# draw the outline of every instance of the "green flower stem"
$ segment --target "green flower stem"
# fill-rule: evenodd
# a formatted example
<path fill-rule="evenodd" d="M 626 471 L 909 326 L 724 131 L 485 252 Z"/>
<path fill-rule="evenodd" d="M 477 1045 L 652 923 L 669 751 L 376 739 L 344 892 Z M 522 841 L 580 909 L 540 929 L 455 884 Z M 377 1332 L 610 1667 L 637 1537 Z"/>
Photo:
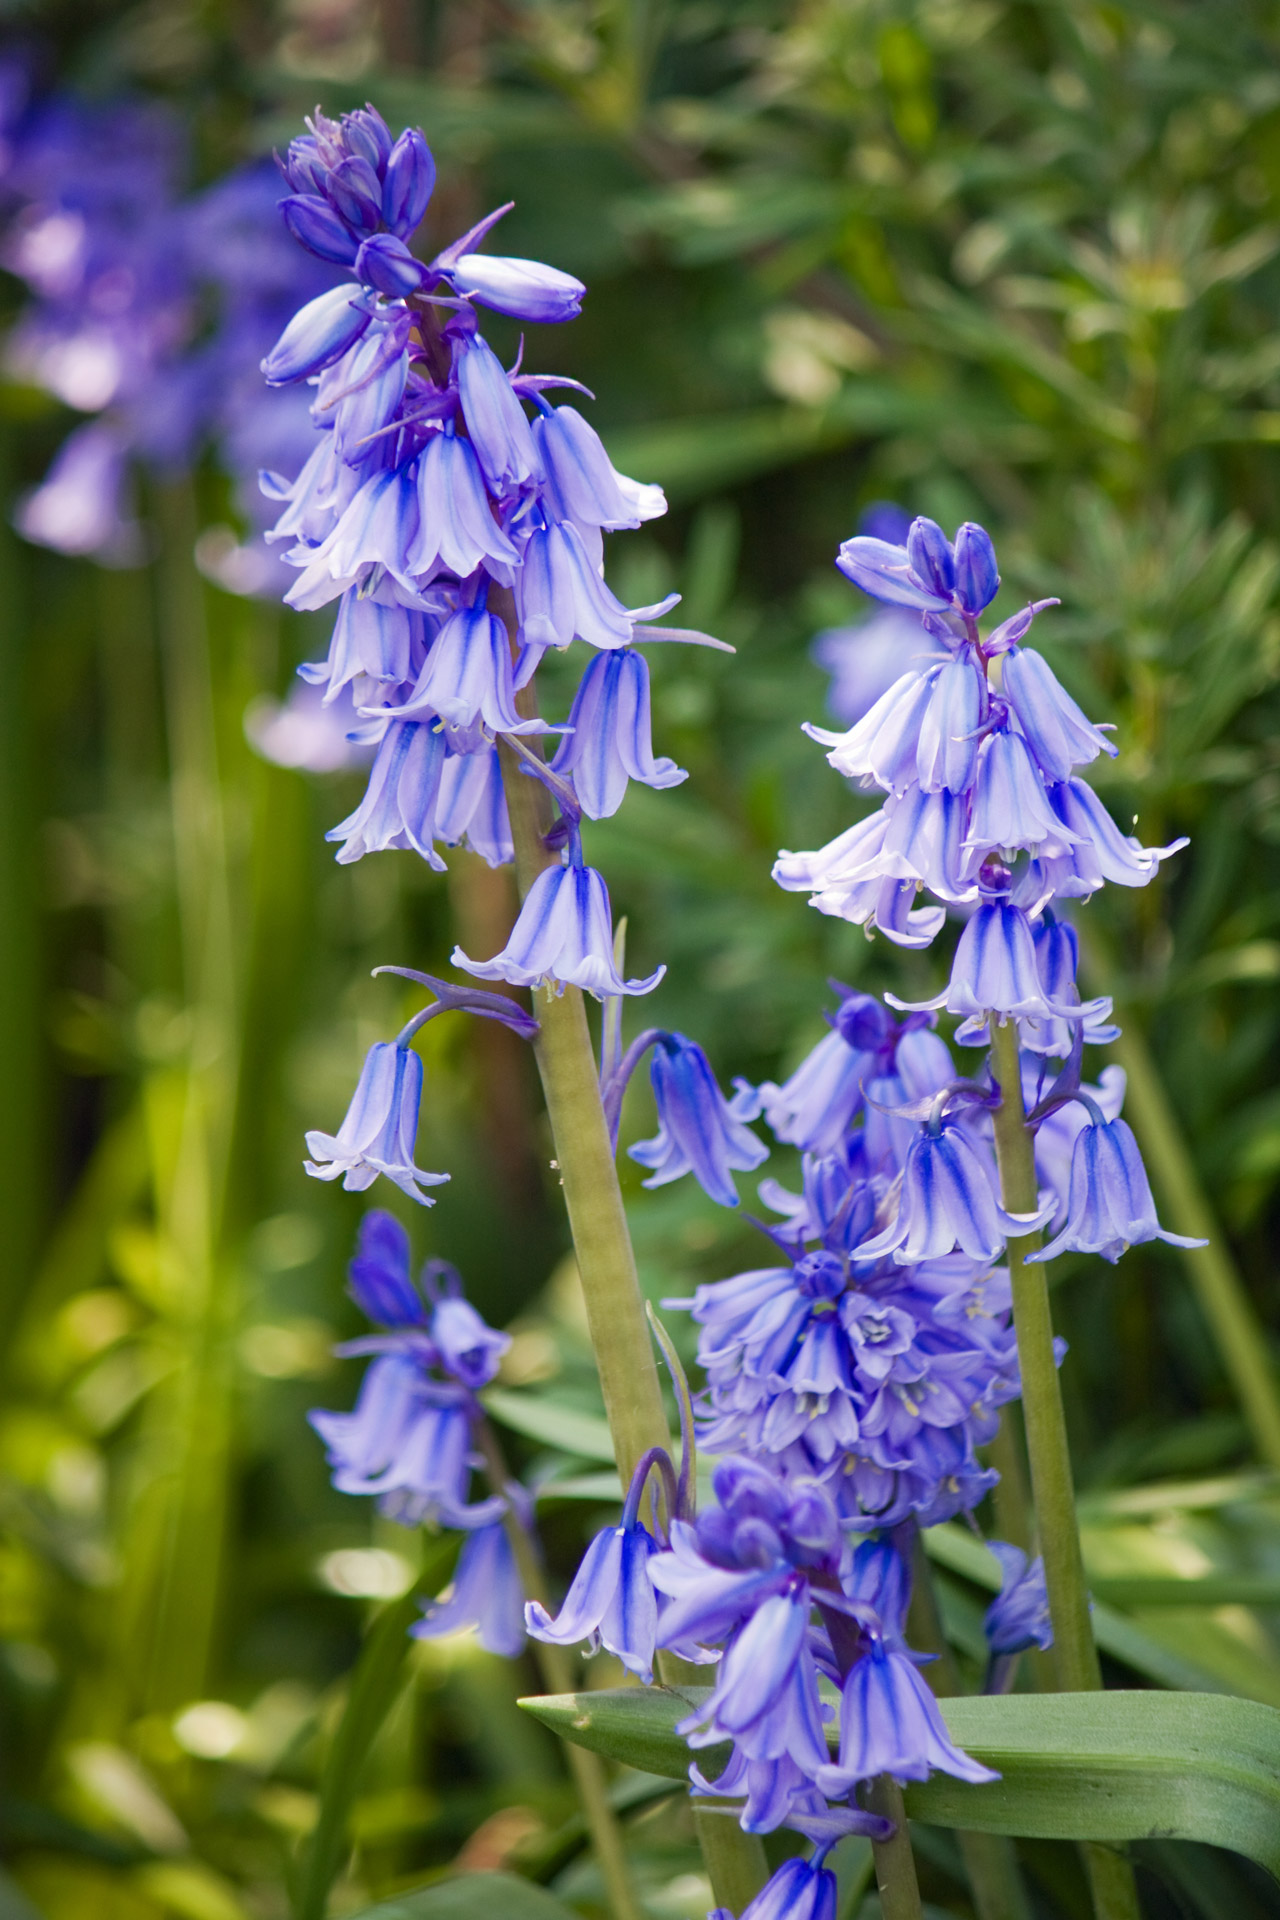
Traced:
<path fill-rule="evenodd" d="M 1031 1920 L 1031 1908 L 1012 1840 L 1003 1835 L 957 1830 L 955 1834 L 979 1920 Z M 955 1698 L 964 1692 L 939 1611 L 930 1563 L 918 1532 L 914 1543 L 912 1596 L 907 1633 L 912 1646 L 937 1657 L 924 1671 L 936 1698 Z"/>
<path fill-rule="evenodd" d="M 608 1128 L 601 1101 L 598 1072 L 581 991 L 567 986 L 559 995 L 543 994 L 534 1007 L 541 1027 L 535 1047 L 580 1276 L 589 1327 L 620 1477 L 625 1487 L 641 1456 L 652 1446 L 670 1447 L 670 1435 Z M 694 1807 L 695 1826 L 717 1903 L 738 1914 L 769 1877 L 761 1840 L 743 1832 L 735 1820 Z M 501 740 L 499 748 L 514 844 L 517 887 L 522 901 L 539 873 L 559 857 L 548 852 L 542 838 L 553 822 L 549 794 L 538 780 L 522 771 L 517 755 Z M 659 1672 L 666 1685 L 678 1685 L 690 1676 L 685 1663 L 660 1655 Z M 531 687 L 517 695 L 517 707 L 526 718 L 537 711 Z"/>
<path fill-rule="evenodd" d="M 890 1775 L 880 1775 L 868 1784 L 864 1797 L 865 1808 L 894 1821 L 894 1831 L 890 1840 L 872 1843 L 876 1882 L 880 1897 L 883 1920 L 922 1920 L 923 1911 L 901 1787 Z"/>
<path fill-rule="evenodd" d="M 575 1743 L 562 1743 L 605 1889 L 611 1920 L 643 1920 L 643 1911 L 631 1878 L 619 1822 L 609 1800 L 605 1770 L 600 1757 Z M 509 1507 L 504 1525 L 525 1597 L 549 1604 L 550 1596 L 537 1539 Z M 534 1639 L 531 1645 L 544 1689 L 553 1695 L 572 1693 L 578 1685 L 574 1662 L 567 1649 Z M 490 1422 L 483 1420 L 476 1433 L 490 1483 L 497 1493 L 504 1490 L 511 1477 Z"/>
<path fill-rule="evenodd" d="M 1022 1384 L 1022 1405 L 1035 1511 L 1054 1634 L 1054 1658 L 1060 1691 L 1097 1691 L 1102 1685 L 1099 1658 L 1093 1636 L 1076 1513 L 1070 1456 L 1056 1358 L 1045 1264 L 1026 1264 L 1025 1255 L 1039 1244 L 1038 1233 L 1010 1239 L 1007 1251 Z M 992 1070 L 1002 1098 L 993 1120 L 1004 1207 L 1015 1214 L 1032 1214 L 1038 1205 L 1033 1139 L 1025 1124 L 1016 1022 L 999 1022 L 994 1014 L 989 1019 Z M 1083 1847 L 1098 1920 L 1136 1920 L 1139 1910 L 1131 1868 L 1123 1857 L 1102 1846 Z"/>

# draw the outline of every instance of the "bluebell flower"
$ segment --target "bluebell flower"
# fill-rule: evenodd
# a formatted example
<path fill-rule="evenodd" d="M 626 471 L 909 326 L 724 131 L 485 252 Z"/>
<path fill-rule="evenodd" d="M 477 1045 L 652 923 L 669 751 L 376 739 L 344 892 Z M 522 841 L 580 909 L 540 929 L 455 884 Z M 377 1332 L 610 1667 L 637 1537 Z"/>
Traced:
<path fill-rule="evenodd" d="M 947 988 L 926 1002 L 907 1003 L 887 993 L 891 1005 L 915 1011 L 931 1011 L 943 1008 L 956 1015 L 980 1019 L 989 1011 L 1001 1016 L 1079 1021 L 1099 1011 L 1101 1003 L 1051 999 L 1039 970 L 1033 931 L 1026 913 L 1006 899 L 984 899 L 966 924 L 957 947 Z"/>
<path fill-rule="evenodd" d="M 829 746 L 828 761 L 840 774 L 868 785 L 874 782 L 887 791 L 902 791 L 917 778 L 919 735 L 943 667 L 938 665 L 903 673 L 847 733 L 839 735 L 807 723 L 803 730 L 820 743 Z"/>
<path fill-rule="evenodd" d="M 548 410 L 534 421 L 533 430 L 545 478 L 545 497 L 554 519 L 573 521 L 578 527 L 614 530 L 638 527 L 642 522 L 666 513 L 666 501 L 660 486 L 633 481 L 615 470 L 596 432 L 576 409 L 568 405 Z"/>
<path fill-rule="evenodd" d="M 411 691 L 401 705 L 385 710 L 397 719 L 442 720 L 449 728 L 466 729 L 479 722 L 496 733 L 531 734 L 548 732 L 547 723 L 539 719 L 522 719 L 515 708 L 511 654 L 505 624 L 480 604 L 461 607 L 442 624 Z"/>
<path fill-rule="evenodd" d="M 1036 1173 L 1040 1187 L 1053 1196 L 1057 1205 L 1048 1230 L 1053 1234 L 1064 1224 L 1067 1216 L 1072 1158 L 1079 1133 L 1089 1122 L 1089 1113 L 1081 1102 L 1074 1099 L 1056 1108 L 1036 1124 L 1034 1136 Z M 1082 1084 L 1080 1090 L 1107 1121 L 1116 1118 L 1122 1110 L 1127 1080 L 1123 1069 L 1113 1064 L 1103 1068 L 1095 1084 Z M 1048 1090 L 1044 1060 L 1033 1053 L 1023 1054 L 1024 1107 L 1029 1113 Z"/>
<path fill-rule="evenodd" d="M 876 1633 L 867 1637 L 866 1652 L 851 1666 L 842 1687 L 838 1762 L 819 1771 L 816 1784 L 833 1798 L 847 1793 L 857 1784 L 885 1773 L 899 1780 L 924 1780 L 935 1769 L 975 1784 L 993 1781 L 1000 1776 L 963 1753 L 950 1739 L 937 1702 L 906 1649 L 888 1643 Z"/>
<path fill-rule="evenodd" d="M 442 771 L 436 814 L 436 835 L 447 845 L 465 844 L 492 868 L 513 862 L 514 854 L 509 817 L 497 751 L 491 744 L 474 752 L 449 756 Z"/>
<path fill-rule="evenodd" d="M 666 971 L 663 965 L 645 979 L 622 980 L 613 959 L 612 913 L 605 881 L 595 869 L 573 863 L 545 868 L 530 887 L 505 948 L 488 961 L 473 961 L 456 946 L 451 963 L 478 977 L 533 988 L 543 985 L 556 992 L 571 984 L 596 996 L 646 993 L 656 987 Z"/>
<path fill-rule="evenodd" d="M 431 436 L 417 464 L 419 527 L 410 558 L 415 573 L 425 578 L 441 567 L 463 579 L 483 565 L 496 577 L 520 561 L 515 547 L 494 517 L 476 455 L 470 444 L 448 428 Z"/>
<path fill-rule="evenodd" d="M 1033 650 L 1014 646 L 1004 653 L 1001 671 L 1001 692 L 1015 715 L 1045 780 L 1054 784 L 1070 779 L 1075 766 L 1088 764 L 1102 752 L 1114 757 L 1119 749 L 1086 716 L 1061 686 L 1043 657 Z"/>
<path fill-rule="evenodd" d="M 884 851 L 891 819 L 884 808 L 844 832 L 822 850 L 802 853 L 781 852 L 771 875 L 784 890 L 810 892 L 810 904 L 824 913 L 881 930 L 896 944 L 912 947 L 928 946 L 946 921 L 945 907 L 915 907 L 920 877 L 901 877 L 884 871 L 886 866 L 904 867 L 907 861 Z M 948 836 L 958 852 L 958 831 Z M 935 825 L 946 826 L 945 817 L 936 814 Z"/>
<path fill-rule="evenodd" d="M 957 1247 L 973 1260 L 991 1262 L 1000 1257 L 1006 1238 L 1029 1234 L 1049 1216 L 1043 1212 L 1027 1216 L 1010 1214 L 997 1203 L 991 1176 L 962 1125 L 941 1121 L 920 1128 L 907 1158 L 896 1216 L 889 1226 L 858 1250 L 860 1258 L 870 1260 L 892 1253 L 897 1264 L 910 1265 L 942 1257 Z"/>
<path fill-rule="evenodd" d="M 613 595 L 594 565 L 573 522 L 551 522 L 533 530 L 526 545 L 516 587 L 522 637 L 529 646 L 565 648 L 577 637 L 596 647 L 611 648 L 625 646 L 631 639 L 635 617 Z"/>
<path fill-rule="evenodd" d="M 1053 893 L 1071 897 L 1086 897 L 1107 882 L 1135 888 L 1145 886 L 1154 878 L 1161 862 L 1189 844 L 1185 835 L 1161 848 L 1144 848 L 1135 836 L 1123 835 L 1091 788 L 1083 780 L 1076 777 L 1048 789 L 1055 812 L 1077 841 L 1049 857 L 1041 856 L 1041 866 Z"/>
<path fill-rule="evenodd" d="M 529 423 L 504 369 L 487 343 L 475 333 L 454 335 L 455 375 L 463 416 L 483 472 L 495 494 L 503 496 L 528 483 L 538 473 L 538 458 Z"/>
<path fill-rule="evenodd" d="M 1001 1566 L 1001 1590 L 984 1615 L 984 1635 L 993 1656 L 1015 1655 L 1034 1646 L 1046 1651 L 1054 1644 L 1043 1562 L 1039 1555 L 1032 1561 L 1021 1548 L 1000 1540 L 989 1540 L 988 1547 Z"/>
<path fill-rule="evenodd" d="M 401 1524 L 416 1525 L 429 1518 L 457 1528 L 483 1525 L 500 1516 L 506 1503 L 497 1497 L 468 1505 L 467 1494 L 471 1476 L 474 1400 L 464 1388 L 430 1379 L 422 1359 L 402 1350 L 375 1356 L 365 1375 L 354 1410 L 347 1414 L 314 1409 L 307 1417 L 325 1444 L 336 1490 L 341 1492 L 378 1498 L 381 1511 Z"/>
<path fill-rule="evenodd" d="M 966 849 L 984 853 L 1003 848 L 1039 849 L 1047 840 L 1055 852 L 1073 845 L 1078 836 L 1055 812 L 1030 748 L 1022 736 L 1007 727 L 997 727 L 985 737 L 978 755 L 969 826 L 963 842 Z"/>
<path fill-rule="evenodd" d="M 472 1530 L 465 1539 L 451 1584 L 438 1599 L 425 1602 L 423 1618 L 408 1629 L 415 1638 L 428 1639 L 473 1628 L 482 1647 L 491 1653 L 515 1659 L 525 1646 L 523 1589 L 504 1523 L 499 1521 Z"/>
<path fill-rule="evenodd" d="M 1131 1129 L 1121 1117 L 1107 1120 L 1095 1108 L 1095 1116 L 1077 1134 L 1072 1153 L 1066 1223 L 1046 1247 L 1026 1257 L 1030 1260 L 1049 1260 L 1066 1251 L 1100 1254 L 1114 1264 L 1129 1245 L 1158 1239 L 1180 1247 L 1201 1247 L 1208 1242 L 1171 1233 L 1160 1227 L 1141 1155 Z"/>
<path fill-rule="evenodd" d="M 1121 1029 L 1110 1023 L 1112 1002 L 1109 996 L 1092 1000 L 1081 1020 L 1025 1018 L 1019 1022 L 1019 1045 L 1035 1053 L 1066 1060 L 1078 1032 L 1084 1045 L 1106 1045 L 1117 1038 Z M 1064 1005 L 1077 1000 L 1078 941 L 1074 927 L 1046 911 L 1034 931 L 1037 963 L 1047 999 Z"/>
<path fill-rule="evenodd" d="M 326 1181 L 342 1177 L 346 1190 L 363 1191 L 382 1173 L 411 1197 L 427 1207 L 434 1203 L 422 1189 L 447 1182 L 450 1175 L 417 1170 L 413 1158 L 418 1123 L 423 1073 L 421 1058 L 410 1048 L 392 1043 L 376 1043 L 369 1051 L 349 1108 L 336 1136 L 319 1131 L 309 1131 L 305 1138 L 312 1158 L 305 1163 L 307 1172 Z"/>
<path fill-rule="evenodd" d="M 932 613 L 956 611 L 963 617 L 976 618 L 999 590 L 999 576 L 989 535 L 972 523 L 964 523 L 951 544 L 934 521 L 921 517 L 911 523 L 905 547 L 861 534 L 841 545 L 836 564 L 851 581 L 874 598 Z"/>
<path fill-rule="evenodd" d="M 513 257 L 491 256 L 472 252 L 461 255 L 452 266 L 449 277 L 457 292 L 493 310 L 534 323 L 560 323 L 578 317 L 586 288 L 571 275 L 536 261 Z"/>
<path fill-rule="evenodd" d="M 283 385 L 310 378 L 346 354 L 368 327 L 372 315 L 348 283 L 319 295 L 300 309 L 288 323 L 277 342 L 262 361 L 262 373 L 270 385 Z"/>
<path fill-rule="evenodd" d="M 418 525 L 418 508 L 412 472 L 398 468 L 384 468 L 363 482 L 317 548 L 295 550 L 302 567 L 298 580 L 285 596 L 286 603 L 299 610 L 317 610 L 355 585 L 364 584 L 376 570 L 390 576 L 412 596 L 416 591 L 409 556 Z"/>
<path fill-rule="evenodd" d="M 93 555 L 106 564 L 136 564 L 140 550 L 140 530 L 129 509 L 126 472 L 128 448 L 121 435 L 108 425 L 95 422 L 75 429 L 65 440 L 41 483 L 21 497 L 13 517 L 16 528 L 26 539 L 59 552 L 74 555 Z"/>
<path fill-rule="evenodd" d="M 634 1518 L 600 1532 L 589 1545 L 557 1616 L 553 1618 L 539 1601 L 528 1602 L 524 1611 L 528 1632 L 537 1639 L 564 1646 L 586 1643 L 593 1653 L 602 1645 L 646 1684 L 651 1684 L 658 1619 L 657 1599 L 647 1570 L 650 1557 L 657 1549 L 651 1533 Z"/>
<path fill-rule="evenodd" d="M 597 653 L 588 663 L 574 698 L 566 734 L 551 764 L 553 772 L 572 774 L 575 794 L 584 813 L 593 820 L 612 816 L 621 804 L 632 778 L 658 790 L 684 782 L 688 774 L 668 758 L 653 757 L 648 663 L 638 650 L 624 647 Z"/>
<path fill-rule="evenodd" d="M 409 250 L 403 241 L 391 234 L 377 233 L 362 242 L 355 257 L 354 273 L 359 282 L 393 300 L 406 299 L 421 289 L 430 277 L 429 270 Z"/>
<path fill-rule="evenodd" d="M 838 1885 L 834 1874 L 817 1860 L 811 1862 L 792 1857 L 784 1862 L 741 1914 L 740 1920 L 837 1920 Z M 735 1920 L 727 1908 L 716 1908 L 707 1920 Z"/>
<path fill-rule="evenodd" d="M 660 1033 L 655 1040 L 651 1063 L 651 1082 L 658 1113 L 659 1131 L 654 1139 L 629 1146 L 628 1156 L 653 1171 L 643 1184 L 648 1188 L 663 1186 L 691 1171 L 706 1193 L 724 1207 L 739 1204 L 731 1172 L 753 1170 L 768 1157 L 768 1149 L 744 1123 L 759 1112 L 759 1098 L 745 1081 L 738 1080 L 733 1101 L 725 1101 L 703 1049 L 679 1033 Z"/>
<path fill-rule="evenodd" d="M 430 638 L 423 614 L 397 604 L 387 604 L 352 587 L 342 596 L 326 662 L 306 665 L 298 670 L 307 682 L 325 687 L 325 704 L 331 704 L 350 683 L 367 679 L 394 685 L 413 678 Z"/>

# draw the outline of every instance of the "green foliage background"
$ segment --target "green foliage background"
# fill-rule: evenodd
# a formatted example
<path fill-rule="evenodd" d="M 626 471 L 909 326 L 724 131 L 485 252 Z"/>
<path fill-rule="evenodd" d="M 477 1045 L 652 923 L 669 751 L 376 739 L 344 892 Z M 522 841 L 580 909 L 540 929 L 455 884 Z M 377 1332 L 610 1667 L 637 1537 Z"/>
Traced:
<path fill-rule="evenodd" d="M 771 886 L 775 850 L 819 844 L 848 820 L 849 796 L 798 726 L 821 715 L 826 683 L 807 654 L 814 631 L 861 615 L 830 557 L 873 499 L 992 529 L 1006 570 L 1001 617 L 1027 597 L 1060 596 L 1036 639 L 1089 711 L 1116 722 L 1122 757 L 1099 771 L 1108 805 L 1150 842 L 1193 836 L 1158 885 L 1089 908 L 1090 966 L 1143 1046 L 1124 1057 L 1174 1142 L 1154 1166 L 1167 1218 L 1201 1194 L 1216 1216 L 1219 1277 L 1239 1269 L 1256 1381 L 1251 1407 L 1204 1318 L 1205 1272 L 1163 1247 L 1137 1249 L 1116 1269 L 1063 1261 L 1056 1299 L 1090 1563 L 1114 1681 L 1234 1691 L 1280 1706 L 1280 1495 L 1255 1392 L 1274 1395 L 1280 1031 L 1280 13 L 1264 0 L 670 0 L 436 0 L 38 4 L 5 6 L 5 31 L 52 47 L 66 85 L 160 93 L 189 117 L 205 177 L 290 136 L 302 111 L 375 101 L 393 122 L 423 126 L 442 166 L 433 219 L 442 235 L 514 197 L 502 244 L 579 273 L 592 292 L 576 326 L 530 332 L 530 362 L 586 381 L 617 464 L 668 487 L 669 519 L 615 542 L 610 578 L 625 600 L 681 589 L 684 618 L 735 643 L 736 658 L 665 649 L 655 661 L 655 737 L 691 774 L 674 794 L 639 792 L 589 839 L 628 923 L 633 971 L 669 963 L 652 1015 L 704 1040 L 724 1078 L 784 1071 L 820 1034 L 825 977 L 928 991 L 943 962 L 873 945 Z M 404 855 L 336 869 L 321 841 L 359 786 L 269 768 L 244 744 L 242 711 L 323 643 L 309 623 L 209 587 L 190 559 L 198 529 L 227 517 L 225 481 L 212 470 L 149 490 L 153 561 L 113 574 L 0 539 L 0 992 L 3 1394 L 0 1422 L 1 1916 L 264 1919 L 323 1912 L 331 1860 L 334 1914 L 462 1867 L 510 1869 L 600 1913 L 554 1741 L 515 1710 L 509 1668 L 464 1646 L 404 1651 L 405 1585 L 438 1592 L 452 1554 L 331 1493 L 305 1408 L 348 1402 L 356 1374 L 327 1355 L 353 1324 L 342 1281 L 360 1203 L 301 1175 L 301 1130 L 337 1121 L 364 1050 L 407 1006 L 378 961 L 444 970 L 453 940 L 501 924 L 507 886 L 460 854 L 440 881 Z M 557 1437 L 526 1400 L 594 1412 L 593 1384 L 529 1065 L 493 1035 L 429 1026 L 422 1160 L 455 1176 L 415 1244 L 458 1260 L 483 1311 L 518 1331 L 506 1388 L 526 1393 L 523 1465 Z M 645 1279 L 656 1299 L 754 1260 L 750 1230 L 684 1188 L 648 1196 L 624 1173 Z M 1275 1885 L 1212 1849 L 1152 1843 L 1142 1858 L 1152 1914 L 1274 1914 Z M 620 1779 L 654 1916 L 702 1915 L 709 1903 L 680 1805 L 631 1774 Z M 40 475 L 69 421 L 40 395 L 12 386 L 0 394 L 0 480 L 9 498 Z M 982 1574 L 958 1549 L 943 1566 L 943 1609 L 962 1659 L 976 1658 Z M 1080 1913 L 1083 1888 L 1070 1849 L 1046 1841 L 1024 1849 L 1043 1915 Z M 947 1913 L 970 1912 L 952 1840 L 922 1826 L 927 1898 Z M 587 1498 L 547 1506 L 551 1554 L 567 1570 L 595 1509 Z M 847 1912 L 862 1907 L 866 1873 L 845 1868 Z M 490 1913 L 525 1899 L 475 1881 Z M 601 1466 L 578 1436 L 580 1493 Z M 623 1138 L 648 1130 L 638 1093 Z"/>

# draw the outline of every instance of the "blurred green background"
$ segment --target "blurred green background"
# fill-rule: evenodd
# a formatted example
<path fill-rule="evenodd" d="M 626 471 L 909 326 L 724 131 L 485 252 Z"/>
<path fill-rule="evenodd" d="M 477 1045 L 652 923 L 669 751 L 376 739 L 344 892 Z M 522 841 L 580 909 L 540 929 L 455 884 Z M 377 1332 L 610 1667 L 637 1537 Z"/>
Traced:
<path fill-rule="evenodd" d="M 671 969 L 643 1015 L 699 1037 L 722 1075 L 779 1076 L 820 1036 L 826 977 L 927 991 L 941 960 L 884 948 L 771 886 L 776 849 L 819 845 L 850 819 L 848 795 L 798 725 L 825 715 L 812 635 L 870 611 L 830 563 L 873 500 L 992 529 L 1006 574 L 1000 618 L 1029 597 L 1060 596 L 1035 638 L 1090 713 L 1116 722 L 1122 757 L 1097 771 L 1110 809 L 1148 843 L 1193 836 L 1146 893 L 1100 898 L 1088 911 L 1090 986 L 1116 993 L 1139 1128 L 1168 1224 L 1210 1207 L 1216 1250 L 1198 1263 L 1157 1244 L 1112 1267 L 1063 1259 L 1055 1301 L 1095 1591 L 1112 1590 L 1112 1680 L 1241 1691 L 1280 1706 L 1280 1423 L 1274 1382 L 1280 1137 L 1280 9 L 1261 0 L 669 0 L 274 0 L 147 0 L 136 6 L 7 2 L 4 35 L 43 46 L 63 87 L 166 98 L 191 125 L 202 180 L 291 137 L 303 111 L 363 103 L 425 130 L 442 168 L 431 228 L 443 239 L 510 196 L 503 248 L 548 259 L 590 284 L 582 320 L 529 335 L 530 363 L 584 380 L 617 465 L 668 488 L 668 519 L 614 541 L 610 581 L 633 604 L 679 587 L 683 619 L 732 641 L 737 656 L 657 650 L 654 741 L 692 776 L 669 794 L 639 790 L 588 842 L 629 922 L 629 970 Z M 601 1913 L 553 1744 L 512 1705 L 536 1681 L 462 1643 L 404 1650 L 405 1589 L 439 1590 L 453 1553 L 331 1492 L 306 1407 L 349 1404 L 357 1372 L 328 1349 L 356 1329 L 343 1275 L 363 1201 L 303 1177 L 301 1132 L 339 1119 L 365 1049 L 413 1004 L 375 963 L 445 970 L 452 941 L 487 952 L 511 907 L 507 881 L 460 852 L 442 879 L 405 854 L 336 868 L 321 836 L 356 803 L 359 776 L 304 776 L 267 765 L 245 744 L 243 709 L 324 649 L 324 623 L 219 592 L 193 566 L 197 532 L 228 517 L 226 479 L 212 468 L 147 489 L 148 565 L 113 572 L 39 551 L 0 529 L 0 993 L 3 1399 L 0 1415 L 0 1917 L 257 1920 L 325 1912 L 315 1832 L 329 1836 L 335 1915 L 450 1868 L 507 1863 Z M 430 1215 L 408 1207 L 417 1251 L 455 1258 L 482 1310 L 518 1331 L 504 1383 L 592 1410 L 593 1389 L 531 1065 L 504 1033 L 429 1025 L 421 1164 L 454 1174 Z M 757 1261 L 750 1228 L 684 1187 L 649 1196 L 623 1162 L 645 1281 L 655 1298 Z M 1148 1895 L 1156 1914 L 1275 1914 L 1276 1892 L 1208 1849 L 1150 1847 Z M 654 1916 L 702 1916 L 709 1902 L 678 1802 L 635 1815 Z M 42 475 L 73 417 L 31 388 L 0 389 L 0 482 L 9 503 Z M 1043 1844 L 1027 1852 L 1044 1915 L 1079 1913 L 1083 1890 L 1069 1853 Z M 970 1913 L 950 1840 L 923 1835 L 927 1897 L 942 1911 Z M 388 1709 L 361 1769 L 347 1679 L 371 1620 L 365 1697 Z M 567 1502 L 547 1508 L 551 1556 L 566 1571 L 595 1509 Z M 960 1651 L 971 1654 L 981 1591 L 953 1574 L 942 1595 Z M 1133 1579 L 1209 1578 L 1213 1601 L 1144 1604 Z M 623 1139 L 652 1130 L 638 1090 Z"/>

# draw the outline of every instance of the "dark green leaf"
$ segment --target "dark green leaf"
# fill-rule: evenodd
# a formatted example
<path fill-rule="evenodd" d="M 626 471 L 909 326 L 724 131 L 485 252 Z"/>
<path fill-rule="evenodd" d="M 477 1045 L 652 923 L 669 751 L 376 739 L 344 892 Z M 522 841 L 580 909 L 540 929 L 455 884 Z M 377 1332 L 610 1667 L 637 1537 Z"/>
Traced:
<path fill-rule="evenodd" d="M 1280 1712 L 1259 1703 L 1214 1694 L 1114 1693 L 962 1698 L 941 1703 L 952 1737 L 970 1754 L 1001 1772 L 998 1783 L 975 1787 L 939 1774 L 907 1791 L 909 1814 L 934 1825 L 1039 1838 L 1120 1842 L 1156 1837 L 1190 1839 L 1235 1850 L 1280 1874 Z M 675 1692 L 655 1688 L 618 1690 L 521 1702 L 527 1710 L 565 1737 L 618 1760 L 675 1777 L 686 1772 L 690 1753 L 674 1727 L 704 1691 Z M 709 1769 L 719 1764 L 713 1752 L 701 1758 Z"/>

